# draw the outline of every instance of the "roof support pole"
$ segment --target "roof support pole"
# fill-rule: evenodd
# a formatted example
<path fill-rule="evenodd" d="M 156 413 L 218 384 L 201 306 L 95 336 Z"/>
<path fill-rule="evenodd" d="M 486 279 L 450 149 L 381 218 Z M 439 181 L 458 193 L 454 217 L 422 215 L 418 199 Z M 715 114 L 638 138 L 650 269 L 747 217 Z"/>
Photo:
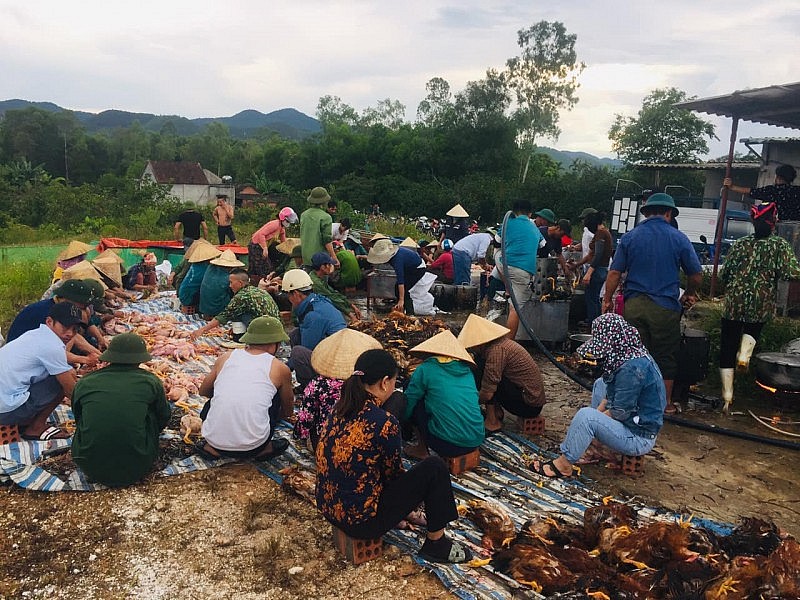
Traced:
<path fill-rule="evenodd" d="M 715 249 L 712 274 L 710 288 L 710 294 L 712 298 L 715 296 L 716 290 L 718 267 L 721 253 L 722 239 L 726 215 L 727 203 L 729 191 L 728 187 L 723 187 L 721 193 L 721 199 L 715 237 Z M 732 174 L 732 165 L 738 129 L 738 116 L 734 115 L 732 119 L 732 125 L 730 139 L 729 151 L 726 163 L 726 167 L 725 178 L 731 178 Z"/>

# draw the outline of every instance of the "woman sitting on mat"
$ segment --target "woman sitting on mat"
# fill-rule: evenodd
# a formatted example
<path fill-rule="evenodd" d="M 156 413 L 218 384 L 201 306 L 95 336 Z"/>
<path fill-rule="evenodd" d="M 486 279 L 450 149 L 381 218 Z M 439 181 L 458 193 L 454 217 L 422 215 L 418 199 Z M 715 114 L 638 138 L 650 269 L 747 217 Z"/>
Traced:
<path fill-rule="evenodd" d="M 358 539 L 378 539 L 424 502 L 427 519 L 427 537 L 419 552 L 421 556 L 431 561 L 457 563 L 468 561 L 472 557 L 468 549 L 443 534 L 446 524 L 458 518 L 447 467 L 440 457 L 430 457 L 418 463 L 408 471 L 404 471 L 401 459 L 402 440 L 398 420 L 383 409 L 384 402 L 394 393 L 398 367 L 392 356 L 384 350 L 374 349 L 365 352 L 357 359 L 353 373 L 344 383 L 341 395 L 323 429 L 317 449 L 317 471 L 316 494 L 317 506 L 326 519 L 349 536 Z"/>
<path fill-rule="evenodd" d="M 426 355 L 424 360 L 414 371 L 406 390 L 407 404 L 405 416 L 417 427 L 418 445 L 406 447 L 406 454 L 418 458 L 427 457 L 429 448 L 444 457 L 453 457 L 471 453 L 484 442 L 484 420 L 480 410 L 475 380 L 470 367 L 476 364 L 463 346 L 450 331 L 446 330 L 411 349 L 410 353 Z"/>
<path fill-rule="evenodd" d="M 637 330 L 621 316 L 613 313 L 606 313 L 592 321 L 592 339 L 578 348 L 578 353 L 602 361 L 603 374 L 593 387 L 592 406 L 581 408 L 576 414 L 560 447 L 562 455 L 550 461 L 533 460 L 528 467 L 538 474 L 550 478 L 568 477 L 573 473 L 573 464 L 579 461 L 594 439 L 613 451 L 630 456 L 640 456 L 646 454 L 654 447 L 657 435 L 663 424 L 663 412 L 666 405 L 666 394 L 660 370 L 645 348 Z"/>

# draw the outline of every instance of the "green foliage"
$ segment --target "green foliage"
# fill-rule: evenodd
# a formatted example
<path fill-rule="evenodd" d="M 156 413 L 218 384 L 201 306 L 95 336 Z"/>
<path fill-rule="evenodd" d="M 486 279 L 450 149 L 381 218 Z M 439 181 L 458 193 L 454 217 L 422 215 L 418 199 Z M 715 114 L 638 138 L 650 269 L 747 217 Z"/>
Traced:
<path fill-rule="evenodd" d="M 578 61 L 575 46 L 577 38 L 576 34 L 568 34 L 563 23 L 542 21 L 518 32 L 518 44 L 521 50 L 521 55 L 507 60 L 505 79 L 516 100 L 514 118 L 517 124 L 522 148 L 531 148 L 539 135 L 557 139 L 560 132 L 558 126 L 559 110 L 572 108 L 578 100 L 576 93 L 578 87 L 577 78 L 586 66 Z"/>
<path fill-rule="evenodd" d="M 708 140 L 716 138 L 714 126 L 687 110 L 676 108 L 673 104 L 690 99 L 684 91 L 672 88 L 654 90 L 644 98 L 643 104 L 636 118 L 628 117 L 618 114 L 609 132 L 609 138 L 612 142 L 612 147 L 621 159 L 627 164 L 646 162 L 665 163 L 691 163 L 698 162 L 698 156 L 708 152 Z"/>
<path fill-rule="evenodd" d="M 46 261 L 34 261 L 18 262 L 0 261 L 0 327 L 3 331 L 7 331 L 10 324 L 20 309 L 26 305 L 39 299 L 44 291 L 49 287 L 53 266 Z"/>

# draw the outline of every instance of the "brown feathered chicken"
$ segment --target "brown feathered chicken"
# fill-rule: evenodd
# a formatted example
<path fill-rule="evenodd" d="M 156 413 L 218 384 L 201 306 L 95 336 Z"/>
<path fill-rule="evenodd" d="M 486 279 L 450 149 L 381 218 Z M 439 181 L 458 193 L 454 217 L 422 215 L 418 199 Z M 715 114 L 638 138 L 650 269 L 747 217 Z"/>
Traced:
<path fill-rule="evenodd" d="M 577 577 L 572 573 L 559 561 L 540 545 L 531 545 L 523 541 L 512 543 L 510 547 L 499 550 L 492 558 L 491 563 L 493 567 L 511 577 L 518 582 L 529 586 L 534 590 L 543 594 L 548 595 L 561 591 L 572 589 Z"/>
<path fill-rule="evenodd" d="M 739 555 L 746 555 L 751 556 L 760 555 L 767 556 L 777 548 L 781 541 L 776 525 L 758 518 L 744 517 L 739 524 L 729 535 L 718 538 L 719 545 L 730 558 Z"/>
<path fill-rule="evenodd" d="M 600 530 L 622 526 L 635 527 L 637 522 L 637 516 L 635 511 L 628 505 L 604 499 L 603 504 L 587 508 L 584 514 L 584 534 L 585 540 L 589 547 L 597 547 Z"/>
<path fill-rule="evenodd" d="M 459 505 L 458 511 L 461 516 L 465 516 L 475 524 L 483 533 L 482 546 L 490 550 L 499 548 L 510 543 L 515 536 L 516 528 L 508 513 L 500 505 L 480 500 L 471 500 L 465 505 Z"/>
<path fill-rule="evenodd" d="M 742 600 L 752 598 L 764 598 L 795 599 L 800 598 L 800 545 L 792 537 L 781 542 L 775 551 L 767 557 L 761 556 L 737 556 L 731 562 L 729 570 L 709 587 L 705 595 L 705 600 Z"/>
<path fill-rule="evenodd" d="M 316 503 L 315 494 L 315 487 L 316 483 L 314 474 L 308 471 L 306 471 L 295 465 L 280 470 L 279 472 L 283 477 L 282 487 L 295 493 L 301 497 L 313 503 Z"/>

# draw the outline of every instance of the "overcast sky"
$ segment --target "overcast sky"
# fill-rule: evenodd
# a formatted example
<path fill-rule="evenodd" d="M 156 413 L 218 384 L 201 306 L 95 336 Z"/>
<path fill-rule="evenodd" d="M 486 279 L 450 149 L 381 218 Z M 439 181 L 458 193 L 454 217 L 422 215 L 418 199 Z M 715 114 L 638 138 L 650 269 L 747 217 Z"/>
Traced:
<path fill-rule="evenodd" d="M 518 54 L 517 31 L 541 20 L 562 21 L 570 33 L 576 34 L 579 59 L 585 62 L 577 107 L 561 115 L 562 134 L 558 141 L 539 139 L 539 144 L 613 157 L 607 132 L 615 114 L 636 115 L 644 96 L 654 88 L 674 86 L 698 98 L 724 94 L 740 89 L 800 81 L 797 58 L 800 53 L 800 1 L 796 0 L 629 0 L 458 0 L 343 1 L 325 0 L 128 1 L 0 0 L 3 22 L 0 37 L 0 98 L 53 102 L 65 108 L 95 112 L 110 109 L 199 117 L 229 116 L 250 107 L 264 113 L 291 106 L 313 117 L 320 96 L 333 94 L 360 111 L 387 97 L 403 102 L 412 121 L 430 77 L 444 77 L 456 92 L 468 81 L 482 79 L 487 68 L 503 69 L 506 59 Z M 800 132 L 742 123 L 739 136 L 796 135 Z M 715 119 L 720 140 L 712 145 L 711 156 L 726 154 L 731 120 Z"/>

